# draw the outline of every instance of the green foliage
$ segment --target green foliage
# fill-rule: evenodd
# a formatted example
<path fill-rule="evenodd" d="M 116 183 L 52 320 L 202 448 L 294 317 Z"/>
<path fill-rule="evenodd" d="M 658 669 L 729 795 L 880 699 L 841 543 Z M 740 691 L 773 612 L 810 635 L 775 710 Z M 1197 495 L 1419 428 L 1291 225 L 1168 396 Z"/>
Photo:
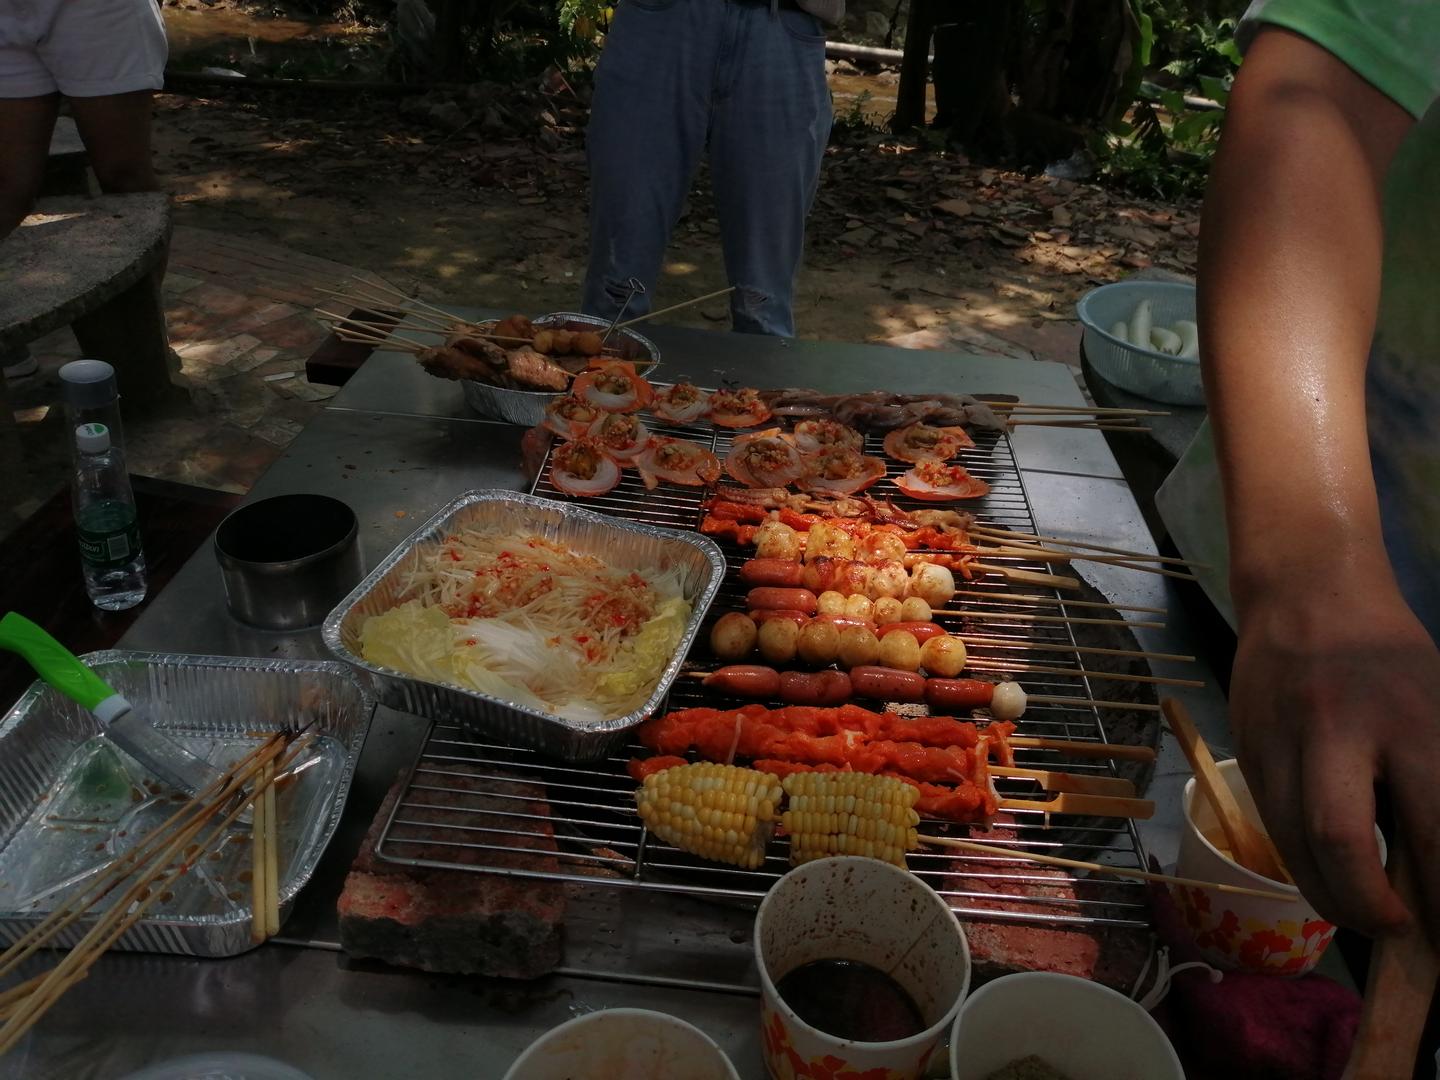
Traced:
<path fill-rule="evenodd" d="M 845 108 L 833 111 L 834 100 L 832 92 L 832 108 L 833 112 L 832 131 L 837 134 L 865 134 L 889 131 L 889 119 L 879 117 L 868 108 L 873 96 L 868 89 L 854 96 Z"/>
<path fill-rule="evenodd" d="M 589 42 L 594 40 L 597 33 L 607 32 L 613 15 L 613 0 L 560 0 L 557 12 L 560 27 L 578 39 Z"/>
<path fill-rule="evenodd" d="M 1169 198 L 1202 193 L 1210 161 L 1218 141 L 1235 70 L 1241 59 L 1234 37 L 1237 20 L 1228 16 L 1212 22 L 1208 13 L 1180 28 L 1174 11 L 1187 5 L 1176 0 L 1132 0 L 1139 27 L 1132 70 L 1137 80 L 1128 117 L 1117 121 L 1095 147 L 1102 176 L 1137 193 Z M 1142 80 L 1162 48 L 1172 54 L 1157 76 L 1165 79 L 1165 86 Z M 1206 99 L 1219 107 L 1187 102 L 1187 97 Z"/>

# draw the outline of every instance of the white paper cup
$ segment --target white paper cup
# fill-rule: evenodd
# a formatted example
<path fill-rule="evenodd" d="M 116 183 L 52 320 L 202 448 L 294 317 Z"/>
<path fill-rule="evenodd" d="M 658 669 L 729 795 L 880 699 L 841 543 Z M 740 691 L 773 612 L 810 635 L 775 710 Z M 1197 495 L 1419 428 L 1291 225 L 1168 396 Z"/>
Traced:
<path fill-rule="evenodd" d="M 664 1013 L 639 1009 L 618 1008 L 587 1014 L 552 1029 L 529 1047 L 506 1073 L 503 1080 L 673 1080 L 682 1076 L 694 1080 L 740 1080 L 728 1057 L 704 1032 L 684 1021 Z"/>
<path fill-rule="evenodd" d="M 756 915 L 754 944 L 762 985 L 762 1048 L 772 1080 L 808 1080 L 813 1077 L 854 1074 L 883 1076 L 887 1080 L 913 1080 L 921 1075 L 969 990 L 971 967 L 967 938 L 949 905 L 925 883 L 904 870 L 881 861 L 857 857 L 834 857 L 807 863 L 788 872 L 769 892 Z M 804 1023 L 778 994 L 775 984 L 800 966 L 819 960 L 847 960 L 865 963 L 891 976 L 913 998 L 928 1026 L 924 1031 L 907 1039 L 884 1042 L 860 1042 L 838 1038 Z"/>
<path fill-rule="evenodd" d="M 1106 986 L 1070 975 L 1035 972 L 1004 976 L 984 985 L 967 999 L 956 1018 L 950 1040 L 951 1080 L 982 1080 L 1014 1060 L 1036 1054 L 1072 1080 L 1184 1080 L 1184 1070 L 1165 1033 L 1139 1004 Z"/>
<path fill-rule="evenodd" d="M 1193 778 L 1186 783 L 1182 797 L 1185 821 L 1175 875 L 1211 882 L 1270 890 L 1290 897 L 1288 903 L 1198 887 L 1173 885 L 1171 891 L 1182 917 L 1205 961 L 1217 968 L 1291 977 L 1306 974 L 1316 966 L 1334 934 L 1335 926 L 1322 918 L 1292 885 L 1277 882 L 1246 869 L 1218 849 L 1206 836 L 1219 834 L 1220 826 L 1208 799 L 1202 797 Z M 1217 767 L 1247 820 L 1263 830 L 1258 810 L 1236 760 L 1218 761 Z M 1385 855 L 1385 842 L 1376 828 L 1382 859 Z"/>

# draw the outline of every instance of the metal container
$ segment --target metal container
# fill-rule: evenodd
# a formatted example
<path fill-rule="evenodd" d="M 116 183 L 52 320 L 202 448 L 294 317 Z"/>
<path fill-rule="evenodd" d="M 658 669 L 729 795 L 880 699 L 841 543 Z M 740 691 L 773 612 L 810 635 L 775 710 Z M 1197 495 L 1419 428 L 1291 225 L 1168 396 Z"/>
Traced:
<path fill-rule="evenodd" d="M 338 826 L 373 710 L 375 701 L 345 665 L 327 661 L 288 661 L 114 651 L 86 655 L 84 661 L 174 740 L 221 768 L 236 760 L 273 731 L 307 729 L 316 738 L 277 793 L 281 917 L 287 914 Z M 38 681 L 0 721 L 0 940 L 10 943 L 177 809 L 176 799 L 112 746 L 93 715 Z M 251 948 L 250 832 L 237 822 L 214 858 L 204 857 L 115 945 L 118 949 L 214 957 L 235 955 Z M 86 917 L 56 936 L 57 945 L 73 946 L 92 924 Z"/>
<path fill-rule="evenodd" d="M 473 380 L 461 380 L 464 395 L 468 405 L 480 414 L 531 428 L 545 420 L 545 409 L 550 402 L 564 395 L 549 391 L 530 391 L 504 388 Z M 607 343 L 619 349 L 619 358 L 634 362 L 638 374 L 649 377 L 660 364 L 660 351 L 649 339 L 630 329 L 619 329 L 612 334 Z M 578 313 L 562 312 L 545 315 L 533 320 L 534 326 L 576 330 L 603 330 L 609 326 L 610 320 Z"/>
<path fill-rule="evenodd" d="M 322 637 L 333 654 L 369 676 L 379 698 L 387 706 L 423 717 L 457 722 L 478 736 L 540 750 L 574 763 L 602 758 L 630 731 L 661 706 L 721 584 L 726 564 L 718 545 L 701 535 L 624 521 L 574 506 L 506 490 L 470 491 L 453 500 L 393 551 L 325 620 Z M 497 526 L 516 533 L 530 533 L 601 558 L 614 570 L 679 567 L 682 573 L 683 596 L 693 609 L 679 644 L 645 703 L 628 714 L 595 723 L 578 722 L 472 690 L 432 682 L 366 661 L 361 655 L 360 632 L 366 617 L 387 611 L 402 601 L 405 571 L 413 564 L 416 549 L 440 543 L 444 536 L 464 526 Z"/>
<path fill-rule="evenodd" d="M 335 603 L 351 589 L 363 573 L 357 542 L 358 522 L 350 507 L 333 497 L 311 494 L 290 494 L 265 499 L 239 507 L 223 520 L 215 535 L 214 550 L 221 569 L 228 609 L 239 621 L 262 629 L 288 631 L 318 626 Z"/>

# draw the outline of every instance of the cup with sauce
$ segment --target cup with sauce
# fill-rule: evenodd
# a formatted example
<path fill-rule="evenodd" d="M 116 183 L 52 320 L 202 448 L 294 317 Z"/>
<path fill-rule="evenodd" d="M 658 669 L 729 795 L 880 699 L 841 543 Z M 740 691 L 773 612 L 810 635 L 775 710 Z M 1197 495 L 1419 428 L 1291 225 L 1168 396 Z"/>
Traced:
<path fill-rule="evenodd" d="M 1289 896 L 1288 902 L 1224 893 L 1201 887 L 1171 886 L 1171 890 L 1182 917 L 1204 959 L 1217 968 L 1291 977 L 1303 975 L 1315 968 L 1333 936 L 1336 927 L 1321 917 L 1290 881 L 1277 882 L 1240 866 L 1231 855 L 1222 829 L 1208 800 L 1202 796 L 1193 777 L 1186 783 L 1183 794 L 1184 825 L 1176 870 L 1177 876 L 1272 891 Z M 1260 815 L 1236 760 L 1219 761 L 1216 766 L 1247 819 L 1263 831 Z M 1377 827 L 1376 832 L 1383 861 L 1386 845 Z"/>
<path fill-rule="evenodd" d="M 773 887 L 761 905 L 755 922 L 754 945 L 762 986 L 762 1048 L 771 1080 L 810 1080 L 852 1073 L 887 1080 L 915 1080 L 922 1074 L 968 993 L 972 973 L 966 936 L 950 906 L 928 885 L 901 868 L 869 858 L 837 857 L 813 861 L 791 870 Z"/>

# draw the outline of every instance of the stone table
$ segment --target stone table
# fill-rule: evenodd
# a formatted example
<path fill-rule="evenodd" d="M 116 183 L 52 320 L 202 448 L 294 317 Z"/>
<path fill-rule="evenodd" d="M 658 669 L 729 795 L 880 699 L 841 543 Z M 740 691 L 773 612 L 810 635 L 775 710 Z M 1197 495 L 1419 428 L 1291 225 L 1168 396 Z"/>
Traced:
<path fill-rule="evenodd" d="M 116 367 L 122 392 L 132 398 L 156 398 L 170 387 L 171 368 L 160 285 L 157 274 L 167 247 L 171 224 L 169 197 L 159 192 L 107 195 L 92 199 L 69 197 L 44 199 L 17 230 L 0 242 L 0 353 L 25 344 L 57 328 L 70 325 L 85 355 L 110 362 Z"/>

